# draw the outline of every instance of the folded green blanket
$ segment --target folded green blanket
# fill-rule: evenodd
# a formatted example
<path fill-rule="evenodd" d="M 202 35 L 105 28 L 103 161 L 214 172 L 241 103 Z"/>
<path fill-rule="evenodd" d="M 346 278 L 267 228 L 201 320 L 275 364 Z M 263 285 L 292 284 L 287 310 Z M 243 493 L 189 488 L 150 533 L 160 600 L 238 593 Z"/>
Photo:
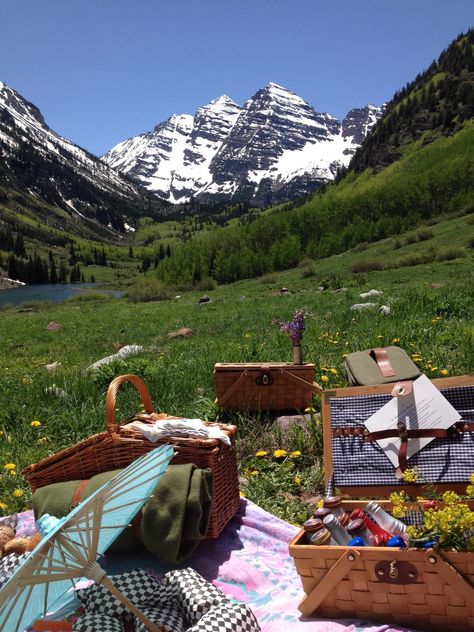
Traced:
<path fill-rule="evenodd" d="M 126 529 L 113 544 L 110 550 L 118 551 L 131 550 L 138 547 L 141 541 L 148 550 L 164 561 L 172 563 L 181 562 L 192 553 L 206 534 L 209 523 L 212 494 L 212 475 L 210 469 L 200 469 L 192 464 L 170 465 L 142 509 L 141 520 Z M 52 484 L 36 490 L 33 495 L 33 507 L 36 520 L 46 512 L 59 518 L 68 514 L 74 501 L 76 491 L 82 481 L 77 480 Z M 81 500 L 85 499 L 121 470 L 116 470 L 95 475 L 82 489 Z"/>

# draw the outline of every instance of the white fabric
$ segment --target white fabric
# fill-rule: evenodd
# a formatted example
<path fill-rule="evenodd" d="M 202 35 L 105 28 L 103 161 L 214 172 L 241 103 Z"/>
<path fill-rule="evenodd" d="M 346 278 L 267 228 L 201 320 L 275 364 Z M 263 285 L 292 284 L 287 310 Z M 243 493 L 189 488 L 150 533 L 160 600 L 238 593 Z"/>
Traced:
<path fill-rule="evenodd" d="M 229 436 L 217 426 L 209 426 L 204 424 L 202 420 L 196 419 L 178 418 L 178 419 L 157 420 L 154 424 L 146 424 L 139 421 L 135 421 L 126 426 L 140 431 L 146 438 L 152 442 L 156 442 L 160 439 L 167 437 L 176 436 L 210 439 L 218 439 L 230 447 L 231 443 Z"/>

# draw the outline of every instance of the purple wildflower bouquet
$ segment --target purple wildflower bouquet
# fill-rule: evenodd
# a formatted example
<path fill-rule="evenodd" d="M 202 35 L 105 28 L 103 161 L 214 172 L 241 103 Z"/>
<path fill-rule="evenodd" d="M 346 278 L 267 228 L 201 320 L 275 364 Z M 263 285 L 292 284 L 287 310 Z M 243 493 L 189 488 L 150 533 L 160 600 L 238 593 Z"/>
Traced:
<path fill-rule="evenodd" d="M 304 329 L 305 331 L 304 316 L 304 312 L 301 310 L 296 310 L 293 317 L 293 320 L 289 322 L 284 322 L 273 319 L 271 324 L 276 324 L 280 326 L 280 331 L 288 336 L 294 346 L 298 346 L 301 345 Z"/>

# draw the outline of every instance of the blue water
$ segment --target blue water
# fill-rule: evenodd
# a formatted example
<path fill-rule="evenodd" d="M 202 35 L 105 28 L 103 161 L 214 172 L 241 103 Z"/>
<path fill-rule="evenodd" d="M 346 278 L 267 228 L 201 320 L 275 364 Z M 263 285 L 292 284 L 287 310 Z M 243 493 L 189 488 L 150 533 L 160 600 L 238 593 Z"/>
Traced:
<path fill-rule="evenodd" d="M 95 284 L 85 283 L 87 284 L 52 284 L 30 285 L 4 290 L 0 290 L 0 306 L 7 304 L 21 304 L 26 302 L 49 301 L 60 303 L 84 292 L 91 293 L 95 291 L 100 294 L 111 294 L 115 297 L 120 297 L 124 293 L 116 290 L 94 290 Z"/>

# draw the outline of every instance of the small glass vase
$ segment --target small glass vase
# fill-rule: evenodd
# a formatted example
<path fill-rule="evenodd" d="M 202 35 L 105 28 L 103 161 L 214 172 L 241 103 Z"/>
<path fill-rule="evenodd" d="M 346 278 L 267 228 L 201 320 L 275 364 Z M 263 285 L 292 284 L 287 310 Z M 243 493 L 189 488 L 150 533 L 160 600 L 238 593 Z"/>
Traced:
<path fill-rule="evenodd" d="M 302 365 L 303 363 L 303 359 L 302 346 L 300 345 L 293 345 L 292 349 L 293 351 L 293 364 L 296 365 Z"/>

